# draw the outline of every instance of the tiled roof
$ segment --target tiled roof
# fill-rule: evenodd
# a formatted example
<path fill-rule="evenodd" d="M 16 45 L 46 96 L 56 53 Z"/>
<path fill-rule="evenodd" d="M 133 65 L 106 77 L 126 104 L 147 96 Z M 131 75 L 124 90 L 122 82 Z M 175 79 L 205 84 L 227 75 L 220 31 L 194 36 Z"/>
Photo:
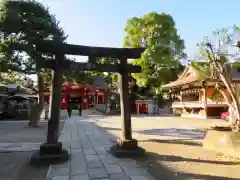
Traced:
<path fill-rule="evenodd" d="M 177 80 L 169 83 L 163 86 L 163 87 L 167 88 L 181 86 L 181 85 L 190 84 L 198 81 L 199 80 L 197 76 L 190 76 L 185 78 L 179 79 Z"/>
<path fill-rule="evenodd" d="M 168 88 L 180 86 L 188 84 L 191 84 L 199 81 L 200 80 L 198 76 L 195 70 L 192 68 L 188 66 L 187 66 L 183 73 L 178 77 L 180 78 L 175 81 L 169 83 L 163 86 L 164 88 Z M 233 81 L 240 81 L 240 72 L 239 70 L 235 68 L 231 68 L 230 73 Z M 186 77 L 187 73 L 191 70 L 195 71 L 192 75 L 187 76 Z"/>

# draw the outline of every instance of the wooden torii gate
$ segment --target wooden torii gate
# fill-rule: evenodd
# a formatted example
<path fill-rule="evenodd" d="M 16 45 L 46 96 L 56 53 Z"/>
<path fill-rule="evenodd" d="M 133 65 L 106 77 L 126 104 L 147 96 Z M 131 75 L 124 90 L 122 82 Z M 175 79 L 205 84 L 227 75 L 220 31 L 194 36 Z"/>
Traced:
<path fill-rule="evenodd" d="M 62 143 L 58 142 L 60 111 L 61 92 L 62 84 L 62 72 L 69 70 L 86 71 L 109 72 L 118 72 L 120 75 L 120 100 L 122 127 L 122 133 L 121 138 L 117 140 L 117 144 L 111 148 L 112 154 L 118 157 L 127 157 L 139 155 L 144 153 L 144 150 L 138 146 L 137 140 L 132 138 L 131 117 L 131 113 L 129 108 L 128 77 L 128 73 L 137 73 L 141 72 L 141 67 L 127 64 L 127 59 L 133 59 L 141 57 L 141 53 L 146 49 L 142 48 L 116 48 L 96 47 L 76 45 L 62 43 L 51 41 L 43 41 L 39 42 L 36 42 L 36 53 L 50 53 L 55 55 L 55 60 L 49 60 L 37 59 L 36 64 L 39 68 L 47 68 L 53 70 L 52 76 L 53 76 L 51 96 L 49 118 L 48 124 L 47 141 L 40 146 L 40 151 L 31 157 L 31 164 L 54 163 L 64 161 L 66 161 L 69 157 L 68 151 L 62 148 Z M 100 64 L 96 63 L 96 57 L 106 57 L 117 58 L 120 60 L 120 64 Z M 89 57 L 88 63 L 73 62 L 65 59 L 65 55 L 80 55 Z M 11 43 L 12 49 L 21 50 L 26 50 L 23 44 Z"/>

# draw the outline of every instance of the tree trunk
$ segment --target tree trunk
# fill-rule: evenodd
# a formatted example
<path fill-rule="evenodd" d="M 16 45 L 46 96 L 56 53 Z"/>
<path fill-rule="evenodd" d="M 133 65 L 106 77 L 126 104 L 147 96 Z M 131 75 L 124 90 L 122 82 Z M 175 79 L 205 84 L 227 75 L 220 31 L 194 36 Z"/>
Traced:
<path fill-rule="evenodd" d="M 234 131 L 239 131 L 240 129 L 239 124 L 240 116 L 239 101 L 232 86 L 231 87 L 231 82 L 229 82 L 223 74 L 220 74 L 220 77 L 222 81 L 226 87 L 229 94 L 228 96 L 225 91 L 220 91 L 222 95 L 223 95 L 229 106 L 230 120 L 229 122 L 231 126 Z"/>
<path fill-rule="evenodd" d="M 38 103 L 32 107 L 31 114 L 29 120 L 29 124 L 27 124 L 31 127 L 37 127 L 38 125 L 38 123 L 40 119 L 40 117 L 44 110 L 45 109 L 44 104 L 45 104 L 44 99 L 44 80 L 42 75 L 41 72 L 37 72 L 38 86 L 38 94 L 39 98 L 38 99 Z"/>

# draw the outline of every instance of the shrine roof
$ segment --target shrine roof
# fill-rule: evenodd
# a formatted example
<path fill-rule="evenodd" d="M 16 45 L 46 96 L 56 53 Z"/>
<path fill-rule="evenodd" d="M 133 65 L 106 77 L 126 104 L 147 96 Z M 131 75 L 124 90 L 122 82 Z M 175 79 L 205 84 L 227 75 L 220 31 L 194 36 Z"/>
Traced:
<path fill-rule="evenodd" d="M 183 72 L 176 81 L 173 81 L 163 86 L 164 88 L 168 88 L 175 87 L 187 84 L 190 84 L 195 82 L 199 80 L 199 78 L 196 72 L 191 66 L 187 66 Z"/>
<path fill-rule="evenodd" d="M 183 72 L 176 81 L 171 82 L 163 86 L 163 88 L 172 88 L 181 86 L 189 84 L 193 84 L 201 81 L 197 72 L 194 68 L 189 65 L 188 65 Z M 238 69 L 236 68 L 231 68 L 230 73 L 233 81 L 240 81 L 240 73 Z M 214 81 L 214 80 L 210 78 L 205 81 Z"/>
<path fill-rule="evenodd" d="M 24 86 L 17 84 L 6 84 L 8 85 L 2 84 L 0 82 L 0 92 L 5 92 L 7 93 L 12 92 L 16 93 L 29 94 L 33 94 L 35 93 L 32 89 L 24 87 Z"/>
<path fill-rule="evenodd" d="M 176 80 L 176 81 L 171 82 L 163 86 L 164 88 L 168 88 L 180 86 L 188 84 L 190 84 L 194 83 L 198 81 L 198 77 L 194 76 L 192 76 L 185 78 Z"/>

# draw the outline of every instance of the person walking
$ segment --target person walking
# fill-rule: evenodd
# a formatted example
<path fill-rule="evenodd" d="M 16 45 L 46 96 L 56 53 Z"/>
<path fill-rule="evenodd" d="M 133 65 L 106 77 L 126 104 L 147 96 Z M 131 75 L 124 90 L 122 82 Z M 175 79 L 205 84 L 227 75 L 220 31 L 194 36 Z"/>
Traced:
<path fill-rule="evenodd" d="M 69 100 L 67 109 L 68 113 L 68 117 L 71 118 L 72 112 L 72 104 L 71 100 Z"/>

